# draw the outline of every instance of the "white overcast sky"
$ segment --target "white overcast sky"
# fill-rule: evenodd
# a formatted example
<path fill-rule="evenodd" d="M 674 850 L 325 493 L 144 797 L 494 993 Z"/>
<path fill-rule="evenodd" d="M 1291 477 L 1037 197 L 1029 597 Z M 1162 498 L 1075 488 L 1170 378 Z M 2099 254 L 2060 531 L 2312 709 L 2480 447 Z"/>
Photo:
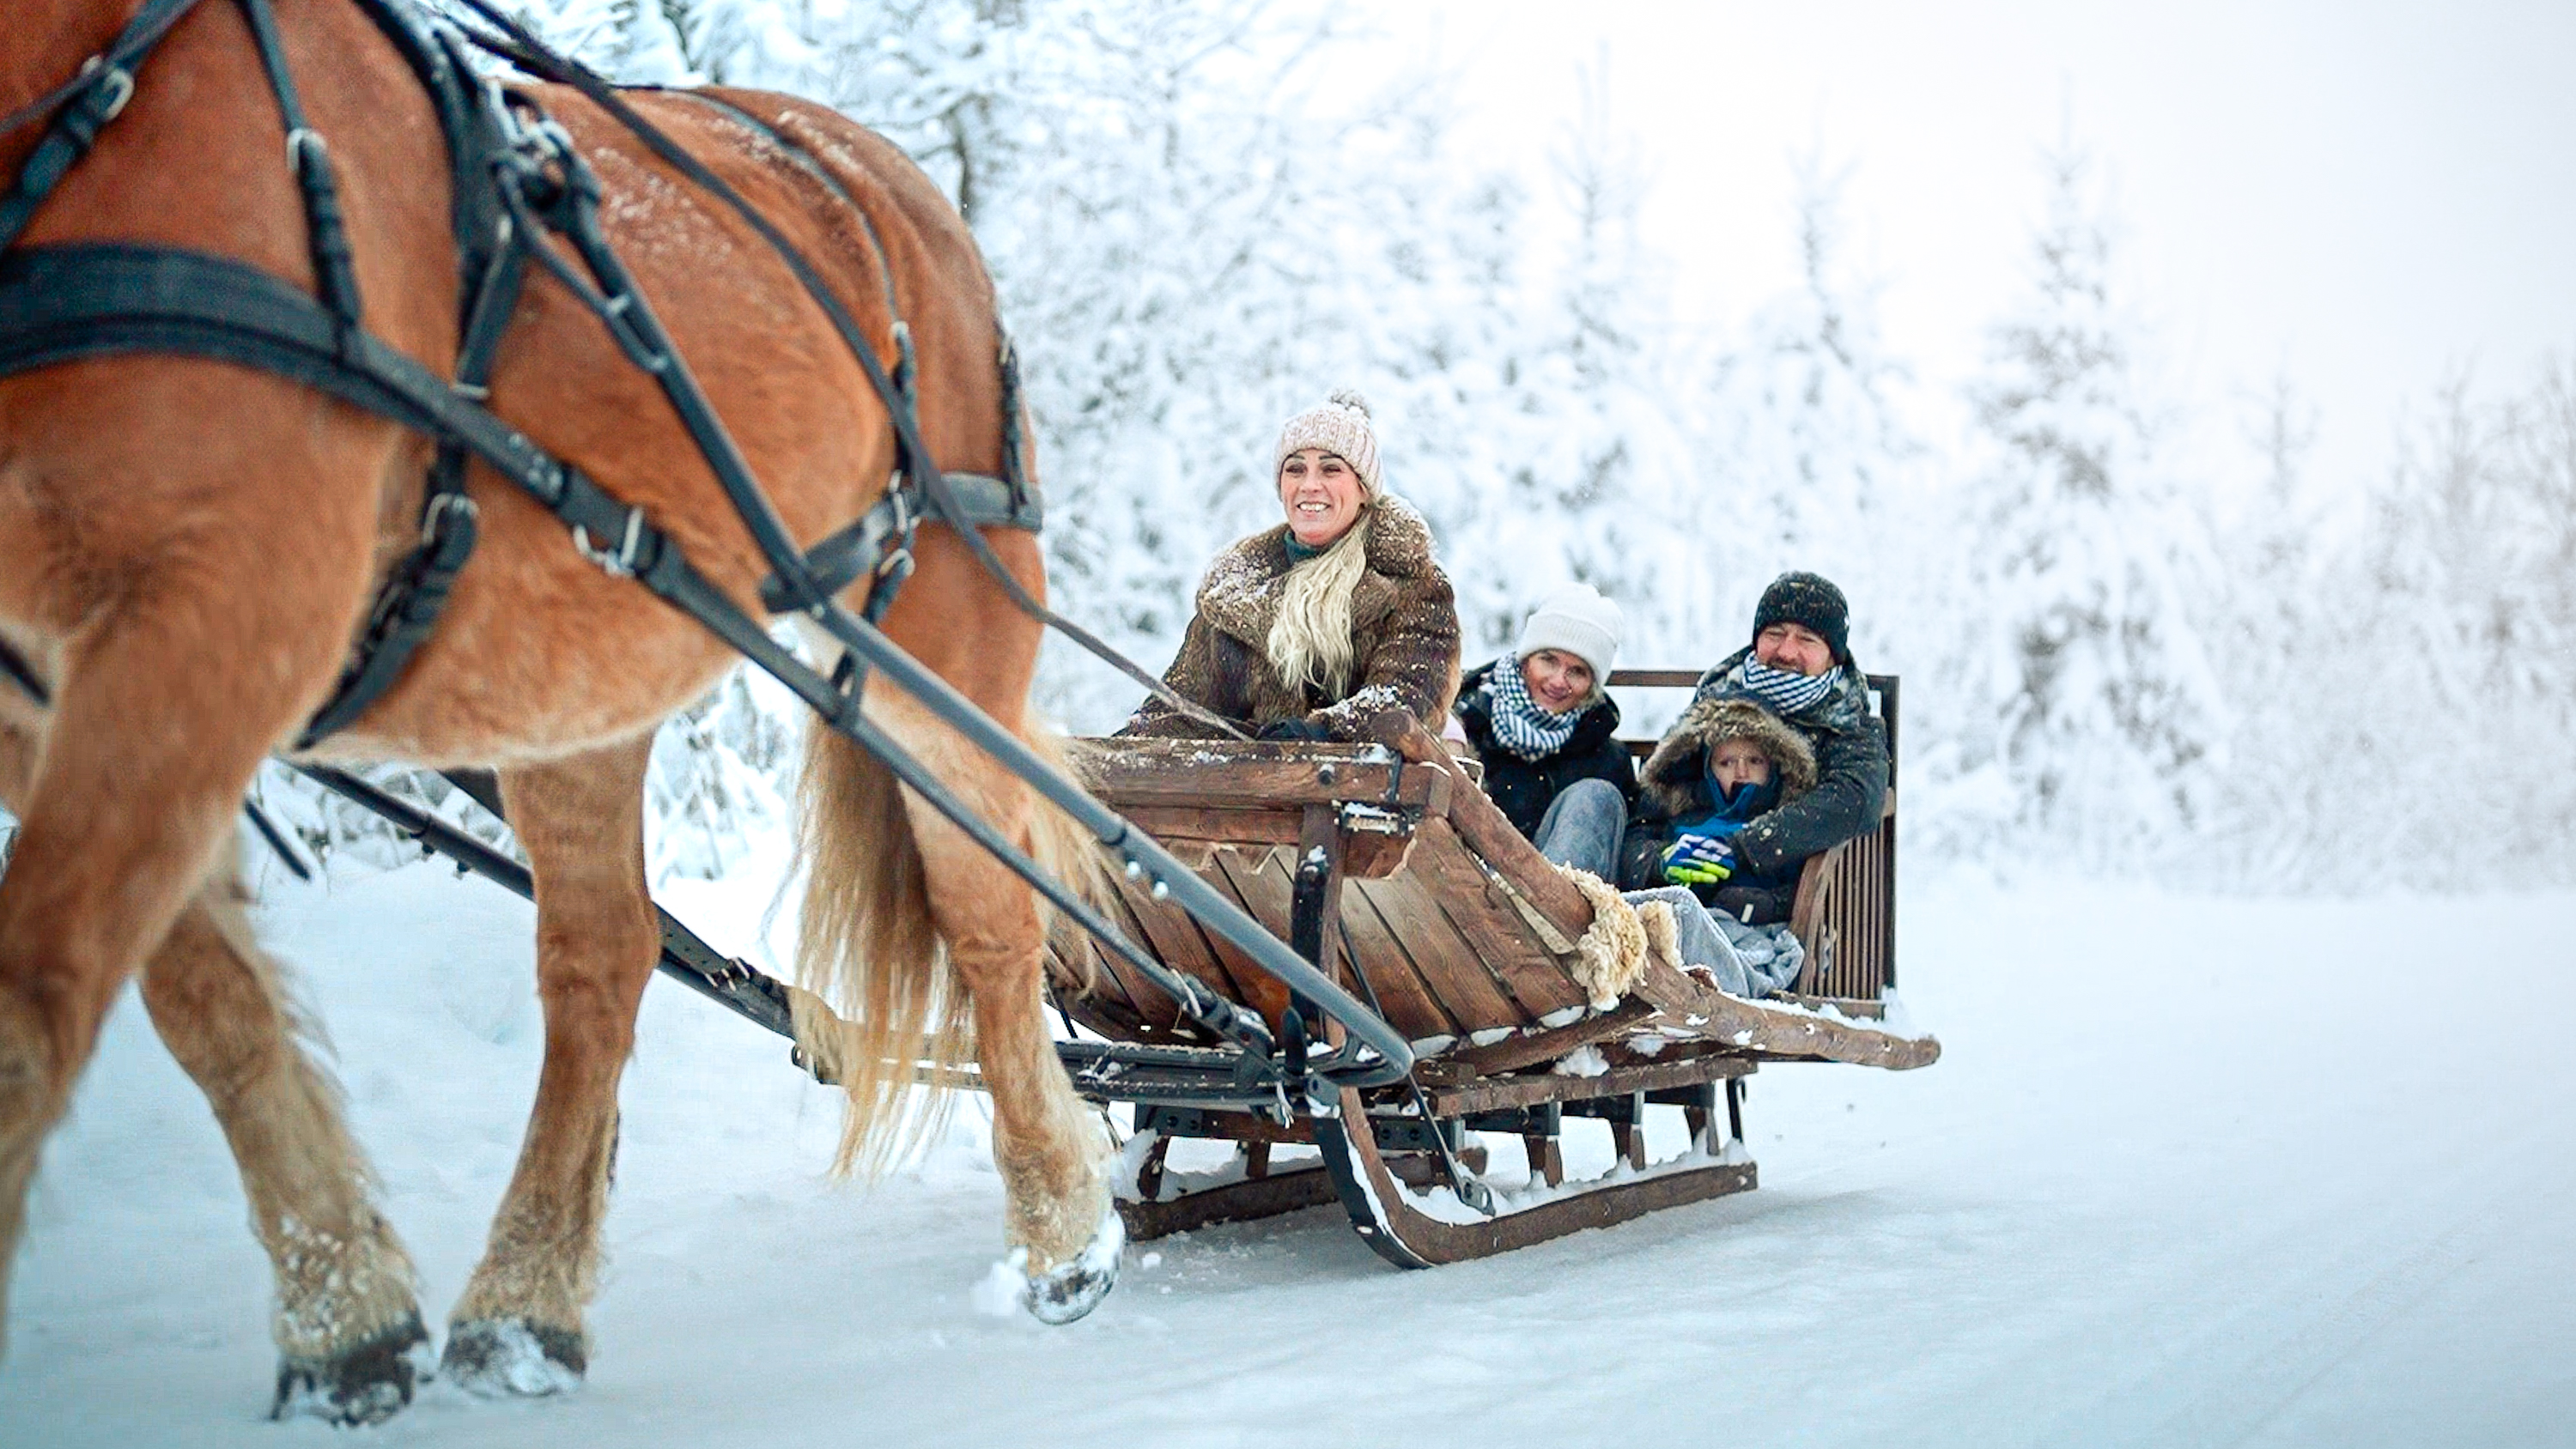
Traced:
<path fill-rule="evenodd" d="M 1461 74 L 1469 137 L 1498 151 L 1542 152 L 1574 109 L 1577 67 L 1606 61 L 1614 122 L 1636 137 L 1651 178 L 1647 240 L 1679 264 L 1684 302 L 1731 314 L 1792 281 L 1791 157 L 1815 151 L 1853 170 L 1843 193 L 1853 241 L 1882 280 L 1887 341 L 1932 381 L 1949 383 L 1976 365 L 1984 325 L 2016 295 L 2043 192 L 2035 158 L 2071 115 L 2073 135 L 2106 166 L 2139 292 L 2180 383 L 2206 401 L 2288 374 L 2323 410 L 2316 467 L 2330 480 L 2385 468 L 2395 410 L 2465 365 L 2487 386 L 2522 388 L 2545 353 L 2576 354 L 2576 3 L 2098 3 L 2094 0 L 1825 0 L 1764 4 L 1638 0 L 1386 0 L 1378 10 L 1399 50 L 1436 53 Z"/>

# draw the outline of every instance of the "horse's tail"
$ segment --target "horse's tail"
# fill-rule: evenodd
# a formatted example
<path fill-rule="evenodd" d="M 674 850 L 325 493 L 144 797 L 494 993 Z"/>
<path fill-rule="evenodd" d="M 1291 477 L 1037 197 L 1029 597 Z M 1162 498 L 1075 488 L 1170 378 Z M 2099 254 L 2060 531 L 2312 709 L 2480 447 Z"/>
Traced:
<path fill-rule="evenodd" d="M 1033 801 L 1030 825 L 1030 852 L 1039 866 L 1097 912 L 1108 913 L 1114 890 L 1106 856 L 1097 838 L 1064 811 L 1042 799 Z M 1057 988 L 1085 994 L 1095 985 L 1095 957 L 1085 933 L 1041 899 L 1046 938 L 1054 948 L 1053 958 L 1064 974 L 1058 977 Z M 1076 744 L 1049 726 L 1033 723 L 1026 732 L 1026 744 L 1058 774 L 1088 789 L 1090 778 Z"/>
<path fill-rule="evenodd" d="M 840 1082 L 848 1098 L 835 1171 L 878 1176 L 940 1133 L 975 1052 L 969 1001 L 932 920 L 921 853 L 905 813 L 903 790 L 885 764 L 849 739 L 818 724 L 809 728 L 798 785 L 797 854 L 805 878 L 797 957 L 801 989 L 791 991 L 798 1044 L 828 1079 Z M 1063 812 L 1039 799 L 1030 805 L 1030 851 L 1044 868 L 1096 906 L 1106 900 L 1109 884 L 1097 844 Z M 1061 736 L 1038 725 L 1027 730 L 1026 742 L 1061 773 L 1070 773 Z M 1059 955 L 1087 978 L 1089 953 L 1068 942 Z M 1059 935 L 1062 923 L 1041 907 L 1047 932 Z"/>
<path fill-rule="evenodd" d="M 796 849 L 804 880 L 797 957 L 801 991 L 792 994 L 798 1043 L 823 1076 L 842 1085 L 848 1100 L 834 1169 L 874 1176 L 893 1165 L 944 1125 L 948 1093 L 939 1090 L 917 1105 L 912 1091 L 921 1063 L 932 1064 L 935 1076 L 972 1057 L 972 1038 L 964 991 L 949 963 L 931 917 L 923 860 L 906 814 L 900 786 L 887 766 L 850 739 L 817 723 L 808 727 L 798 782 Z"/>

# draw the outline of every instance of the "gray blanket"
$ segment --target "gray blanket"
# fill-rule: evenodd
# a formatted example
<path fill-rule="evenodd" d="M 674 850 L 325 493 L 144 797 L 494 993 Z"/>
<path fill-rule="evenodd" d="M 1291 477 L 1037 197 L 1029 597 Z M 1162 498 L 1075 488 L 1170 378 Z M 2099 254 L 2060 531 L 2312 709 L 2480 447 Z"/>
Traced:
<path fill-rule="evenodd" d="M 1791 988 L 1803 968 L 1804 948 L 1785 924 L 1747 925 L 1731 918 L 1714 916 L 1687 887 L 1673 886 L 1622 894 L 1633 905 L 1660 901 L 1672 907 L 1683 964 L 1708 971 L 1720 991 L 1744 999 L 1755 999 Z"/>

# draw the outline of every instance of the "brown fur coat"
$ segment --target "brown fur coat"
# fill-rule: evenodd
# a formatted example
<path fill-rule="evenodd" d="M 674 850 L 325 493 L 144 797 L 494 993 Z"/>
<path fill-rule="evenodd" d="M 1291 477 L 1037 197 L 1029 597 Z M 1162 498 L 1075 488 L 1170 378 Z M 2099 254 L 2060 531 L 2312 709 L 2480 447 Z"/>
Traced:
<path fill-rule="evenodd" d="M 1438 730 L 1455 696 L 1459 677 L 1460 633 L 1451 585 L 1433 557 L 1430 531 L 1420 515 L 1398 499 L 1383 494 L 1371 509 L 1365 569 L 1355 587 L 1351 616 L 1357 662 L 1351 687 L 1336 699 L 1287 683 L 1264 652 L 1290 567 L 1285 523 L 1239 541 L 1217 556 L 1199 587 L 1195 613 L 1165 681 L 1181 696 L 1254 729 L 1285 721 L 1307 719 L 1341 740 L 1370 739 L 1369 720 L 1390 709 L 1401 709 Z M 1121 734 L 1185 738 L 1212 737 L 1215 731 L 1148 697 Z"/>

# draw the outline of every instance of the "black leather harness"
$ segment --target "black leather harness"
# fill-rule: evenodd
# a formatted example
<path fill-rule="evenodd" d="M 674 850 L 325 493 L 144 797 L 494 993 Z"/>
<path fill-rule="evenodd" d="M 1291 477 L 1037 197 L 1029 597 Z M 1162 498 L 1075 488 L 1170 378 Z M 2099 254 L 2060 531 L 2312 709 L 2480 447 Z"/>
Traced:
<path fill-rule="evenodd" d="M 1002 478 L 942 473 L 921 441 L 913 409 L 911 339 L 896 310 L 897 365 L 891 374 L 812 267 L 766 218 L 587 69 L 552 53 L 488 0 L 459 0 L 500 34 L 471 33 L 414 15 L 403 0 L 353 0 L 394 44 L 432 98 L 450 149 L 460 270 L 460 347 L 450 379 L 367 333 L 326 143 L 304 122 L 269 0 L 240 0 L 286 125 L 288 160 L 302 197 L 319 298 L 240 261 L 191 250 L 105 242 L 25 247 L 18 239 L 47 196 L 127 103 L 150 50 L 199 0 L 148 0 L 113 43 L 55 91 L 0 121 L 0 135 L 41 116 L 49 126 L 0 208 L 0 376 L 82 359 L 160 352 L 238 363 L 319 389 L 437 440 L 418 545 L 385 583 L 339 688 L 305 730 L 304 747 L 353 719 L 400 676 L 472 549 L 476 508 L 463 483 L 465 459 L 478 458 L 557 516 L 584 557 L 613 576 L 629 577 L 718 636 L 885 764 L 901 782 L 1235 1050 L 1219 1070 L 1248 1103 L 1273 1097 L 1284 1121 L 1292 1090 L 1328 1104 L 1339 1090 L 1402 1080 L 1412 1061 L 1404 1037 L 1142 833 L 1055 772 L 1017 738 L 876 628 L 909 570 L 917 525 L 945 522 L 1015 603 L 1193 715 L 1214 718 L 1031 596 L 981 538 L 982 526 L 1038 529 L 1041 505 L 1025 474 L 1016 369 L 1007 339 L 997 341 L 1007 437 Z M 839 332 L 887 410 L 897 445 L 897 475 L 870 513 L 807 553 L 799 550 L 628 271 L 602 237 L 597 178 L 531 96 L 474 73 L 468 44 L 580 91 L 767 241 Z M 772 570 L 759 592 L 769 611 L 804 613 L 847 652 L 827 679 L 691 566 L 675 539 L 487 409 L 489 368 L 531 262 L 586 305 L 631 362 L 655 378 Z M 1144 954 L 1089 904 L 1045 871 L 860 709 L 861 688 L 873 669 L 1077 821 L 1207 927 L 1350 1033 L 1347 1045 L 1312 1057 L 1295 1011 L 1283 1054 L 1263 1019 Z M 44 703 L 47 682 L 0 640 L 0 671 Z M 771 128 L 717 98 L 699 98 L 764 132 L 829 184 L 828 172 Z M 857 614 L 834 601 L 840 589 L 874 578 Z M 564 241 L 578 265 L 539 240 L 541 231 Z M 1107 1047 L 1113 1065 L 1144 1048 Z"/>
<path fill-rule="evenodd" d="M 611 573 L 632 573 L 661 551 L 651 524 L 489 412 L 487 381 L 531 260 L 547 269 L 597 312 L 625 355 L 657 379 L 774 567 L 761 595 L 772 611 L 810 610 L 861 578 L 872 578 L 863 612 L 880 619 L 910 572 L 914 531 L 927 518 L 947 523 L 982 549 L 979 527 L 1040 528 L 1044 509 L 1022 466 L 1017 373 L 1006 341 L 998 349 L 1007 433 L 1004 477 L 944 473 L 931 462 L 916 425 L 908 336 L 879 247 L 901 360 L 891 377 L 823 282 L 768 221 L 588 74 L 549 65 L 611 107 L 617 117 L 752 222 L 835 324 L 894 420 L 899 468 L 885 495 L 866 515 L 807 554 L 797 551 L 739 453 L 600 232 L 596 178 L 529 96 L 476 79 L 456 29 L 422 22 L 396 0 L 355 0 L 399 50 L 433 102 L 453 160 L 453 218 L 460 259 L 460 343 L 451 378 L 443 378 L 367 333 L 327 144 L 305 122 L 268 0 L 240 0 L 286 125 L 288 160 L 303 199 L 320 299 L 245 264 L 191 250 L 106 243 L 27 247 L 17 241 L 45 198 L 122 109 L 152 45 L 198 0 L 152 0 L 54 109 L 52 122 L 0 212 L 0 375 L 82 358 L 146 352 L 190 354 L 255 367 L 314 387 L 434 437 L 439 444 L 424 496 L 418 544 L 384 581 L 338 686 L 296 742 L 306 749 L 355 719 L 393 684 L 428 635 L 475 544 L 478 510 L 463 481 L 467 456 L 479 456 L 562 518 L 584 555 Z M 545 230 L 567 240 L 584 265 L 577 272 L 537 238 Z M 819 176 L 822 169 L 764 125 L 762 131 Z M 513 61 L 547 63 L 533 48 L 506 46 Z"/>

